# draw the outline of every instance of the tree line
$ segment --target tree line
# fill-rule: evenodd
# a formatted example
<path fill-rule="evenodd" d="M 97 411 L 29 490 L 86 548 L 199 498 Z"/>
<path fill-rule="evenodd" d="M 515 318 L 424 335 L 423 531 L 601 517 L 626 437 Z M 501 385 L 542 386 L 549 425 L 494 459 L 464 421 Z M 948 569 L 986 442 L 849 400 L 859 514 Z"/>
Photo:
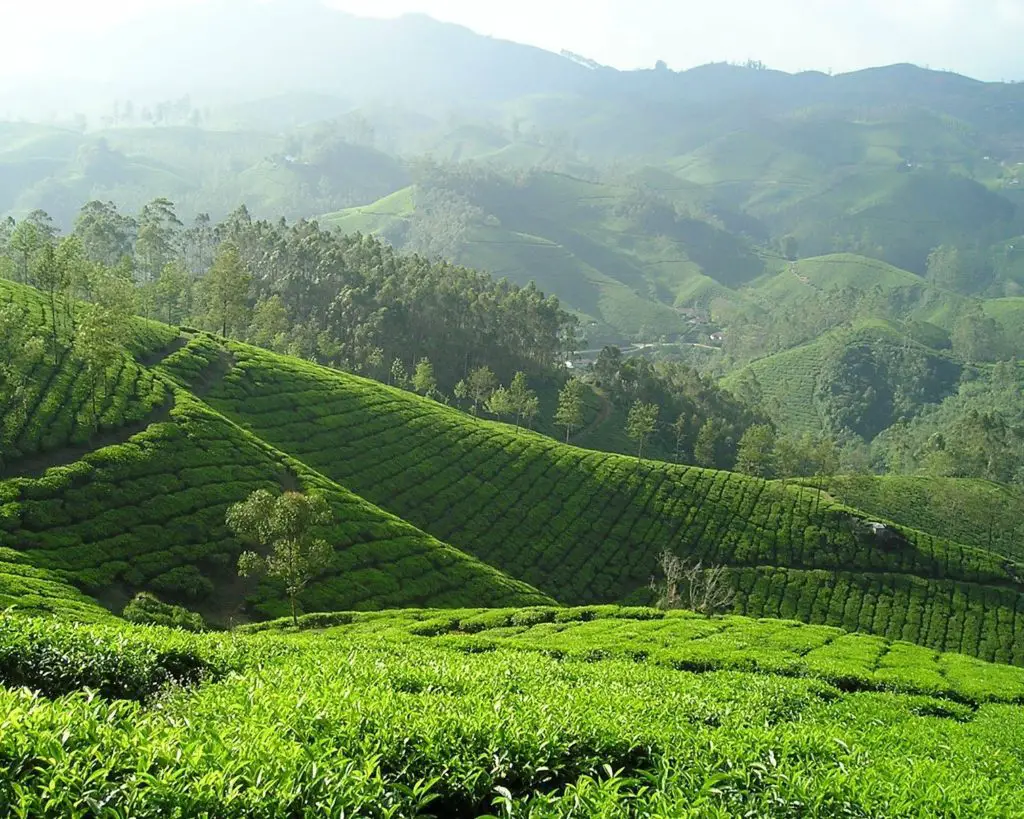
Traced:
<path fill-rule="evenodd" d="M 425 357 L 432 363 L 438 388 L 450 392 L 475 369 L 486 365 L 501 379 L 510 381 L 517 372 L 550 376 L 575 346 L 577 320 L 534 286 L 519 287 L 466 268 L 414 255 L 402 255 L 377 238 L 358 234 L 347 236 L 321 229 L 315 221 L 277 222 L 254 220 L 243 206 L 219 224 L 202 214 L 188 227 L 178 218 L 172 201 L 158 198 L 135 215 L 121 214 L 113 203 L 93 201 L 81 208 L 71 234 L 62 237 L 49 215 L 37 210 L 22 220 L 0 222 L 0 275 L 41 288 L 53 301 L 92 300 L 98 272 L 135 285 L 134 304 L 138 314 L 174 325 L 196 326 L 324 364 L 388 381 L 396 359 L 408 373 Z"/>

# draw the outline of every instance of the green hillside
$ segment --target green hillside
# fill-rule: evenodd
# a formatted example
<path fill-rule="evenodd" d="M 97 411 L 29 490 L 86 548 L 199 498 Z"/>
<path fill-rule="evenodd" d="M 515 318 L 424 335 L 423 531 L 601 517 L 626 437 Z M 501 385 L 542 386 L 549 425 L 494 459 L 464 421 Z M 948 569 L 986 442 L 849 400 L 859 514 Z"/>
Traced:
<path fill-rule="evenodd" d="M 1015 659 L 1024 647 L 1010 625 L 1020 594 L 1016 571 L 1002 557 L 910 530 L 882 548 L 855 524 L 857 513 L 813 492 L 730 474 L 652 462 L 638 469 L 634 458 L 570 448 L 538 435 L 470 417 L 426 400 L 364 380 L 236 344 L 229 345 L 237 364 L 206 397 L 215 408 L 278 448 L 429 533 L 566 603 L 609 602 L 643 594 L 659 551 L 669 548 L 729 566 L 737 592 L 736 611 L 756 616 L 781 616 L 845 627 L 1006 660 Z"/>
<path fill-rule="evenodd" d="M 938 536 L 952 538 L 958 542 L 999 552 L 1017 561 L 1024 557 L 1024 496 L 1018 487 L 979 480 L 892 475 L 880 477 L 851 476 L 834 479 L 829 485 L 829 492 L 843 502 L 889 520 L 896 520 Z"/>
<path fill-rule="evenodd" d="M 326 535 L 337 551 L 330 570 L 311 585 L 307 599 L 315 609 L 374 608 L 419 602 L 440 605 L 506 601 L 510 603 L 538 602 L 550 599 L 449 547 L 375 507 L 243 431 L 202 403 L 198 396 L 211 387 L 232 362 L 210 338 L 198 334 L 150 368 L 126 359 L 111 379 L 100 433 L 81 423 L 87 397 L 71 401 L 51 385 L 39 405 L 24 427 L 35 432 L 11 437 L 34 445 L 7 450 L 6 476 L 0 483 L 0 548 L 3 555 L 3 599 L 37 610 L 54 610 L 77 616 L 85 601 L 69 584 L 118 611 L 136 590 L 148 589 L 201 610 L 217 622 L 244 615 L 242 604 L 269 615 L 284 611 L 280 588 L 268 582 L 257 588 L 238 583 L 234 566 L 242 547 L 224 527 L 225 510 L 256 489 L 318 489 L 327 496 L 338 522 Z M 158 385 L 161 399 L 135 419 L 125 413 L 139 382 Z M 44 375 L 49 384 L 75 383 L 75 359 L 69 355 L 60 371 Z M 4 293 L 30 303 L 37 297 L 30 289 L 5 284 Z M 195 391 L 188 394 L 177 384 L 188 376 Z M 172 334 L 165 326 L 156 337 Z"/>
<path fill-rule="evenodd" d="M 722 382 L 731 387 L 752 374 L 762 390 L 766 408 L 780 428 L 792 433 L 822 433 L 857 435 L 868 442 L 897 421 L 911 418 L 957 391 L 962 367 L 945 352 L 936 350 L 913 337 L 931 340 L 928 333 L 913 324 L 898 325 L 890 321 L 864 320 L 828 332 L 810 343 L 761 358 L 729 374 Z"/>
<path fill-rule="evenodd" d="M 60 579 L 117 611 L 137 589 L 149 589 L 221 621 L 244 614 L 281 613 L 280 590 L 270 583 L 252 587 L 234 578 L 234 561 L 241 548 L 224 527 L 224 510 L 257 488 L 318 489 L 327 496 L 338 523 L 325 534 L 337 551 L 329 572 L 312 583 L 304 602 L 311 609 L 521 604 L 556 600 L 563 604 L 650 600 L 647 583 L 664 548 L 727 566 L 738 613 L 828 624 L 1024 665 L 1024 628 L 1015 627 L 1022 590 L 1020 570 L 1000 554 L 942 539 L 946 536 L 902 527 L 881 540 L 859 521 L 868 516 L 813 490 L 731 474 L 577 449 L 538 434 L 479 419 L 401 390 L 238 343 L 189 332 L 158 361 L 134 365 L 162 383 L 171 401 L 152 410 L 140 432 L 130 424 L 103 431 L 89 454 L 55 436 L 42 454 L 15 454 L 0 485 L 0 546 L 18 553 L 18 564 L 48 573 L 35 579 Z M 8 294 L 31 303 L 35 292 L 8 284 Z M 118 379 L 115 396 L 134 381 Z M 165 344 L 170 330 L 150 331 Z"/>
<path fill-rule="evenodd" d="M 593 321 L 620 334 L 633 334 L 642 329 L 646 338 L 683 333 L 685 326 L 674 306 L 698 304 L 705 307 L 715 298 L 740 300 L 731 287 L 761 274 L 764 264 L 744 240 L 714 225 L 710 219 L 679 217 L 673 207 L 697 201 L 691 189 L 678 182 L 675 190 L 662 187 L 654 200 L 637 195 L 636 182 L 591 181 L 564 173 L 534 171 L 517 183 L 481 170 L 479 177 L 440 176 L 430 182 L 430 189 L 465 197 L 479 212 L 465 224 L 459 242 L 448 251 L 457 261 L 524 285 L 532 281 Z M 424 186 L 390 195 L 375 204 L 326 215 L 322 221 L 345 232 L 370 231 L 404 246 L 421 220 L 430 218 L 416 204 Z"/>
<path fill-rule="evenodd" d="M 495 816 L 889 816 L 938 815 L 1010 817 L 1024 811 L 1018 780 L 1024 676 L 1020 670 L 820 627 L 611 608 L 411 611 L 334 618 L 350 624 L 323 632 L 216 636 L 129 627 L 81 627 L 3 618 L 0 627 L 0 804 L 28 815 L 72 815 L 101 800 L 105 813 L 140 817 L 203 814 L 230 817 L 301 815 Z"/>

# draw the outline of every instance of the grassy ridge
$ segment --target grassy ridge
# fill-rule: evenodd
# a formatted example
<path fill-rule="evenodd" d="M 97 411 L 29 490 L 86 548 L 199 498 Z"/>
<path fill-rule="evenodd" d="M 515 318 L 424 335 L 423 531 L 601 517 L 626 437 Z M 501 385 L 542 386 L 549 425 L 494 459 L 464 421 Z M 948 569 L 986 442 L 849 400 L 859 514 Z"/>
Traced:
<path fill-rule="evenodd" d="M 143 817 L 206 814 L 227 817 L 302 815 L 567 817 L 572 816 L 1015 816 L 1024 810 L 1018 779 L 1024 728 L 1021 671 L 824 629 L 730 619 L 709 621 L 683 615 L 647 620 L 656 612 L 615 610 L 580 612 L 529 609 L 503 612 L 409 612 L 355 616 L 353 626 L 314 634 L 195 637 L 157 629 L 89 629 L 9 623 L 0 629 L 0 650 L 17 662 L 25 689 L 0 688 L 0 808 L 24 815 L 68 815 L 89 811 Z M 106 696 L 74 694 L 54 700 L 31 692 L 53 669 L 54 648 L 75 658 L 70 668 L 59 668 L 62 687 L 103 685 Z M 155 708 L 111 696 L 149 693 L 162 680 L 172 683 Z M 728 670 L 742 649 L 757 644 L 744 671 Z M 478 632 L 472 636 L 446 634 L 453 616 Z"/>
<path fill-rule="evenodd" d="M 860 629 L 1013 662 L 1024 662 L 1024 647 L 1016 613 L 1021 592 L 1017 572 L 1001 556 L 906 529 L 901 540 L 882 545 L 858 528 L 855 511 L 805 488 L 768 483 L 739 475 L 658 463 L 637 467 L 635 459 L 566 447 L 543 437 L 473 418 L 404 392 L 241 345 L 232 345 L 237 364 L 210 393 L 209 400 L 219 409 L 277 447 L 420 528 L 567 603 L 610 602 L 638 593 L 654 570 L 656 554 L 664 547 L 731 566 L 738 589 L 737 610 L 748 614 L 790 617 Z M 962 630 L 942 628 L 952 617 L 965 625 Z"/>

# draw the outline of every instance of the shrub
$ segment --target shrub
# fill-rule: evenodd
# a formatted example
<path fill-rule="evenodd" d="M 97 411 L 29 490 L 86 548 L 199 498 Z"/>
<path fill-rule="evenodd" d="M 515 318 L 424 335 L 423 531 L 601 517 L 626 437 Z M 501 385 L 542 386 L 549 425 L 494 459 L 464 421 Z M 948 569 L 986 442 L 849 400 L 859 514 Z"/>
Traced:
<path fill-rule="evenodd" d="M 200 632 L 206 630 L 206 625 L 201 615 L 180 606 L 163 603 L 154 595 L 141 591 L 125 606 L 122 615 L 125 619 L 136 624 L 157 625 L 183 629 L 187 631 Z"/>

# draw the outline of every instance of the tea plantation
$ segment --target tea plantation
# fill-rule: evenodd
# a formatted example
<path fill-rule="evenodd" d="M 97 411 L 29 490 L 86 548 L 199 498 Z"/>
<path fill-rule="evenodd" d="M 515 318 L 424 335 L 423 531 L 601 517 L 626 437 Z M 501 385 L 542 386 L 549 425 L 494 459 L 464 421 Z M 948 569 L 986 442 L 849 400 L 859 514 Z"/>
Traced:
<path fill-rule="evenodd" d="M 0 812 L 10 816 L 217 817 L 341 816 L 404 817 L 801 817 L 1020 816 L 1024 809 L 1019 779 L 1024 743 L 1024 670 L 814 626 L 609 607 L 552 609 L 411 611 L 333 616 L 344 625 L 322 631 L 195 636 L 154 627 L 80 626 L 7 617 L 0 622 Z"/>
<path fill-rule="evenodd" d="M 545 437 L 475 418 L 402 391 L 239 344 L 229 344 L 234 365 L 206 396 L 213 406 L 266 441 L 432 535 L 568 604 L 650 599 L 643 594 L 660 550 L 668 548 L 729 566 L 737 592 L 735 612 L 755 616 L 785 617 L 849 628 L 1005 662 L 1024 663 L 1024 611 L 1020 568 L 997 552 L 961 545 L 920 531 L 892 528 L 883 540 L 873 536 L 862 522 L 867 516 L 809 488 L 762 481 L 735 474 L 657 463 L 638 464 L 634 458 L 567 447 Z"/>
<path fill-rule="evenodd" d="M 243 546 L 224 525 L 225 510 L 257 489 L 322 491 L 332 507 L 335 523 L 320 534 L 334 546 L 333 562 L 303 593 L 304 611 L 363 610 L 405 606 L 516 606 L 653 601 L 647 585 L 662 549 L 724 565 L 735 594 L 733 613 L 821 624 L 1024 666 L 1024 573 L 1012 548 L 936 524 L 921 511 L 882 504 L 883 480 L 858 496 L 775 482 L 565 446 L 547 437 L 475 417 L 401 390 L 206 334 L 140 321 L 118 367 L 130 376 L 110 380 L 109 424 L 90 430 L 63 411 L 29 413 L 26 427 L 49 430 L 43 449 L 14 453 L 0 489 L 0 601 L 33 612 L 59 612 L 79 620 L 97 620 L 119 610 L 141 589 L 195 610 L 217 625 L 283 615 L 286 610 L 281 583 L 241 581 L 234 568 Z M 36 291 L 5 283 L 3 292 L 42 323 L 46 316 Z M 29 380 L 40 395 L 56 390 L 60 372 L 41 370 Z M 890 522 L 880 534 L 867 524 L 880 518 Z"/>

